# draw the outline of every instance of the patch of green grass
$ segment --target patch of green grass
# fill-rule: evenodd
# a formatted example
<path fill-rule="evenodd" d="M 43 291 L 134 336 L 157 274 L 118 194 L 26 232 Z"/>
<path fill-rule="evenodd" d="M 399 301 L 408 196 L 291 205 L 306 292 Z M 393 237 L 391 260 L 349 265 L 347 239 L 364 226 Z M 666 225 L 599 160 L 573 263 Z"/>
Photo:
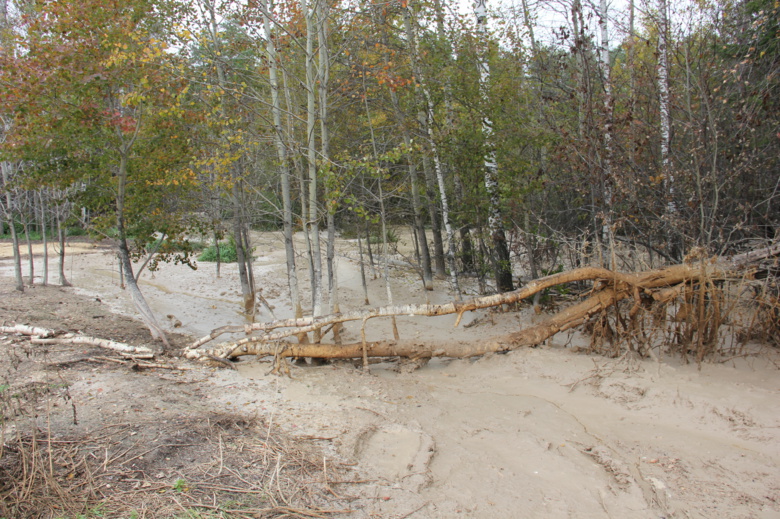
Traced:
<path fill-rule="evenodd" d="M 186 480 L 181 478 L 179 478 L 174 482 L 173 487 L 174 491 L 178 492 L 179 493 L 187 492 L 190 488 Z"/>
<path fill-rule="evenodd" d="M 164 253 L 183 252 L 197 252 L 202 251 L 206 248 L 205 244 L 199 241 L 189 240 L 181 240 L 173 241 L 165 239 L 160 245 L 160 238 L 151 242 L 147 243 L 145 248 L 148 250 L 153 250 L 157 249 Z"/>
<path fill-rule="evenodd" d="M 220 243 L 219 250 L 220 261 L 224 263 L 230 263 L 238 261 L 237 260 L 236 244 L 231 240 L 227 242 Z M 211 245 L 206 247 L 197 258 L 198 261 L 207 262 L 217 262 L 217 251 L 215 245 Z"/>

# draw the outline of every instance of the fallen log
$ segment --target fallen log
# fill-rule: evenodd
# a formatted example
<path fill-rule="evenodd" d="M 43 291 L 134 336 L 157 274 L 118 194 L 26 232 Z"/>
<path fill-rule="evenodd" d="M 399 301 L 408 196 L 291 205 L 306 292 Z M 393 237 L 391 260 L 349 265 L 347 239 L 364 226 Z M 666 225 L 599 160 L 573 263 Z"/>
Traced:
<path fill-rule="evenodd" d="M 22 324 L 18 324 L 13 326 L 0 326 L 0 333 L 18 334 L 22 335 L 42 337 L 49 337 L 55 334 L 55 331 L 39 327 L 36 327 Z"/>
<path fill-rule="evenodd" d="M 31 337 L 31 343 L 36 344 L 79 344 L 95 346 L 101 348 L 116 351 L 122 354 L 132 356 L 139 359 L 150 359 L 154 357 L 154 353 L 150 348 L 143 346 L 135 346 L 106 339 L 68 334 L 57 338 L 45 338 Z"/>
<path fill-rule="evenodd" d="M 371 357 L 394 357 L 423 358 L 442 357 L 463 358 L 508 351 L 524 346 L 532 346 L 540 343 L 559 332 L 579 325 L 590 316 L 613 304 L 620 295 L 608 289 L 601 291 L 585 300 L 562 311 L 540 324 L 501 338 L 487 339 L 481 342 L 451 342 L 443 343 L 411 341 L 377 341 L 338 345 L 328 344 L 295 344 L 280 340 L 267 341 L 246 339 L 242 341 L 218 345 L 208 350 L 190 350 L 184 353 L 186 357 L 196 360 L 230 359 L 246 355 L 285 357 L 306 357 L 340 359 Z"/>
<path fill-rule="evenodd" d="M 691 285 L 732 279 L 755 280 L 759 262 L 780 255 L 780 243 L 760 250 L 731 257 L 707 258 L 700 254 L 692 254 L 681 264 L 639 273 L 622 273 L 596 267 L 585 267 L 540 278 L 515 291 L 478 298 L 467 301 L 433 304 L 389 306 L 312 318 L 291 319 L 241 326 L 221 327 L 192 344 L 184 353 L 185 357 L 196 360 L 231 359 L 245 355 L 284 357 L 349 358 L 386 357 L 471 357 L 539 344 L 561 331 L 580 326 L 608 308 L 627 298 L 635 300 L 628 316 L 635 318 L 645 299 L 664 304 L 677 298 Z M 545 289 L 576 281 L 593 281 L 593 288 L 587 298 L 563 310 L 540 323 L 505 337 L 489 339 L 479 342 L 437 344 L 417 341 L 389 341 L 369 342 L 365 340 L 365 327 L 368 320 L 381 317 L 404 316 L 438 316 L 457 313 L 456 327 L 465 312 L 519 302 Z M 293 344 L 288 338 L 348 321 L 362 321 L 363 342 L 351 344 Z M 199 348 L 225 333 L 258 333 L 262 333 L 205 349 Z"/>
<path fill-rule="evenodd" d="M 63 334 L 54 330 L 26 325 L 20 324 L 12 326 L 0 326 L 0 333 L 10 333 L 30 336 L 30 342 L 33 344 L 81 344 L 94 346 L 119 352 L 120 354 L 140 359 L 153 359 L 154 353 L 150 348 L 143 346 L 135 346 L 125 343 L 105 339 L 71 334 Z"/>

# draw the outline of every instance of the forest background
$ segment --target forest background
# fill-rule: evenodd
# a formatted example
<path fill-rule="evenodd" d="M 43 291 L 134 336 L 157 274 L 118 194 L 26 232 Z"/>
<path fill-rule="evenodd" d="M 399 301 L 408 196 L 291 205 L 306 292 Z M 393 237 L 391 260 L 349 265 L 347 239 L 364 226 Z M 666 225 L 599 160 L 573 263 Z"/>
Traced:
<path fill-rule="evenodd" d="M 20 231 L 57 229 L 61 240 L 74 222 L 115 241 L 126 284 L 154 337 L 166 338 L 137 288 L 138 267 L 132 261 L 154 253 L 156 260 L 190 261 L 192 235 L 235 247 L 245 307 L 250 313 L 257 301 L 249 229 L 284 230 L 290 295 L 297 316 L 339 311 L 333 245 L 336 231 L 387 248 L 395 225 L 411 225 L 421 285 L 429 289 L 434 276 L 447 277 L 457 298 L 461 275 L 476 276 L 482 293 L 511 291 L 522 281 L 586 263 L 624 270 L 680 261 L 693 250 L 724 256 L 775 242 L 779 226 L 780 3 L 772 0 L 694 2 L 672 7 L 664 0 L 630 3 L 614 10 L 605 2 L 504 3 L 489 11 L 481 0 L 469 14 L 443 1 L 323 2 L 129 0 L 110 2 L 91 0 L 3 1 L 0 16 L 0 116 L 2 120 L 2 231 L 15 239 L 16 289 L 24 289 L 18 242 Z M 302 302 L 297 275 L 302 262 L 310 273 L 312 301 Z M 295 231 L 304 231 L 306 251 L 293 250 Z"/>

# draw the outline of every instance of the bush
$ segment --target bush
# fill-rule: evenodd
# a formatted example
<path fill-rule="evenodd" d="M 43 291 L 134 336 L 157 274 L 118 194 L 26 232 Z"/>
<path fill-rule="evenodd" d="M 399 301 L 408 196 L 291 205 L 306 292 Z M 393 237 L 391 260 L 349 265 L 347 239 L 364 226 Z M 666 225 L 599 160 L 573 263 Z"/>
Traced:
<path fill-rule="evenodd" d="M 86 236 L 87 235 L 87 231 L 83 228 L 79 226 L 70 226 L 72 227 L 68 227 L 66 231 L 66 235 L 70 237 L 82 236 Z"/>
<path fill-rule="evenodd" d="M 236 247 L 235 243 L 232 239 L 227 242 L 220 243 L 219 250 L 220 261 L 224 263 L 231 263 L 237 261 Z M 217 262 L 217 251 L 215 245 L 211 245 L 203 249 L 202 253 L 198 256 L 197 260 L 204 262 Z"/>

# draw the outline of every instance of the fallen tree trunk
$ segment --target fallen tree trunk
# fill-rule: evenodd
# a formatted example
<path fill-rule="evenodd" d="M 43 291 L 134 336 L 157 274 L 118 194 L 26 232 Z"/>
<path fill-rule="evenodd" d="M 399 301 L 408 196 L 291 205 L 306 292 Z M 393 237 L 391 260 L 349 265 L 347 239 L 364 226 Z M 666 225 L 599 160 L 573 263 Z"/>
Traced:
<path fill-rule="evenodd" d="M 285 320 L 234 327 L 230 326 L 219 328 L 192 344 L 185 354 L 187 358 L 198 360 L 230 359 L 245 355 L 273 356 L 277 359 L 287 357 L 350 358 L 385 357 L 423 358 L 428 357 L 471 357 L 539 344 L 559 332 L 582 325 L 624 299 L 631 298 L 635 301 L 628 314 L 633 320 L 644 304 L 651 302 L 665 304 L 677 298 L 694 285 L 702 286 L 727 279 L 755 279 L 760 261 L 780 255 L 780 243 L 764 249 L 728 258 L 709 258 L 692 255 L 682 264 L 640 273 L 622 273 L 594 267 L 587 267 L 559 273 L 533 281 L 518 290 L 465 301 L 440 304 L 390 306 L 319 317 Z M 515 303 L 546 289 L 568 283 L 587 280 L 593 281 L 593 288 L 586 299 L 567 308 L 538 324 L 507 336 L 478 342 L 437 344 L 417 341 L 391 341 L 369 342 L 365 340 L 365 327 L 368 320 L 379 317 L 403 316 L 438 316 L 457 313 L 456 327 L 464 312 Z M 287 338 L 349 321 L 362 321 L 363 342 L 351 344 L 296 344 L 287 342 Z M 262 333 L 205 349 L 200 348 L 223 333 Z"/>

